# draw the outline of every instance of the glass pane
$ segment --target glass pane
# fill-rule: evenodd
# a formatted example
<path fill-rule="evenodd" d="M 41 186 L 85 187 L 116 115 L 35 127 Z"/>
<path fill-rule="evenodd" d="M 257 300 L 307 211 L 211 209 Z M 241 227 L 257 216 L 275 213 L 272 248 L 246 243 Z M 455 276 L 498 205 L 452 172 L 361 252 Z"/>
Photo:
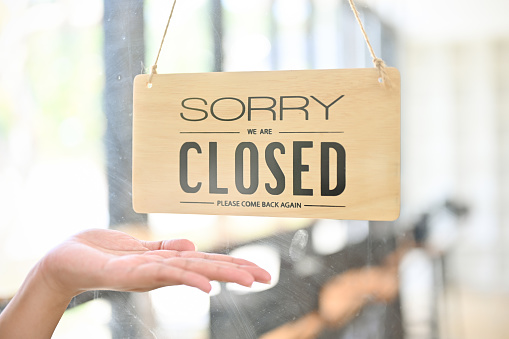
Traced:
<path fill-rule="evenodd" d="M 73 299 L 52 338 L 292 339 L 373 338 L 505 338 L 509 332 L 507 323 L 509 295 L 508 226 L 508 138 L 509 40 L 505 2 L 494 0 L 481 9 L 469 4 L 444 3 L 455 24 L 441 18 L 432 3 L 406 4 L 387 0 L 359 2 L 357 6 L 374 50 L 390 66 L 398 66 L 402 75 L 402 214 L 397 222 L 169 214 L 138 215 L 131 208 L 132 81 L 135 75 L 151 71 L 173 2 L 158 0 L 88 0 L 16 1 L 0 0 L 0 183 L 0 311 L 19 289 L 29 270 L 46 252 L 73 234 L 89 228 L 114 228 L 146 240 L 185 238 L 192 240 L 200 251 L 221 253 L 251 260 L 270 272 L 273 281 L 248 288 L 216 281 L 209 295 L 187 286 L 164 287 L 144 294 L 89 290 Z M 370 54 L 347 0 L 189 0 L 178 2 L 158 63 L 158 73 L 226 72 L 373 67 Z"/>

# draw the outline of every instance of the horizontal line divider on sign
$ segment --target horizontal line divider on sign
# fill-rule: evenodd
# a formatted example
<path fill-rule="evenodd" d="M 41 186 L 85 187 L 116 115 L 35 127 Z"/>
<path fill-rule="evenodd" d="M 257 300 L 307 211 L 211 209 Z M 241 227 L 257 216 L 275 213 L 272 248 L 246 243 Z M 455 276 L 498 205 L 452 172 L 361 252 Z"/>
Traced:
<path fill-rule="evenodd" d="M 240 134 L 240 132 L 221 131 L 202 131 L 204 132 L 196 131 L 192 131 L 182 132 L 181 130 L 180 134 Z"/>
<path fill-rule="evenodd" d="M 345 133 L 342 131 L 283 131 L 278 133 L 283 134 L 327 134 L 325 133 L 332 134 L 336 134 Z"/>
<path fill-rule="evenodd" d="M 200 202 L 184 201 L 180 201 L 181 204 L 214 204 L 214 202 Z"/>
<path fill-rule="evenodd" d="M 347 206 L 328 205 L 303 205 L 306 207 L 326 207 L 339 208 L 343 208 Z"/>

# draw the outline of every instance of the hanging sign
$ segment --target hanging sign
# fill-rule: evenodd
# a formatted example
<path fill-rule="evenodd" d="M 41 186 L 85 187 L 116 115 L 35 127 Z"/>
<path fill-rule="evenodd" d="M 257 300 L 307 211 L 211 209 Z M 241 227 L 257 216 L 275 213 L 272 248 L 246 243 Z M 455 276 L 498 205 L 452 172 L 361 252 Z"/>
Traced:
<path fill-rule="evenodd" d="M 174 213 L 296 217 L 369 220 L 393 220 L 398 217 L 400 205 L 400 74 L 395 68 L 387 68 L 392 86 L 383 86 L 379 83 L 377 69 L 363 69 L 204 73 L 200 74 L 155 74 L 148 85 L 149 75 L 137 75 L 134 85 L 133 156 L 133 193 L 134 209 L 141 213 L 169 212 Z"/>

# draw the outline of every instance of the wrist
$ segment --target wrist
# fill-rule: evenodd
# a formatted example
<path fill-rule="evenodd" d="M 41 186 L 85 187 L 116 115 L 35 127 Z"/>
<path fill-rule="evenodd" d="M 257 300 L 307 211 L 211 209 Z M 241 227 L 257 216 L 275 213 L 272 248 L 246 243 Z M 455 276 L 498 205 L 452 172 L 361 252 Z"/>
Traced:
<path fill-rule="evenodd" d="M 0 316 L 0 337 L 10 338 L 29 339 L 39 338 L 43 339 L 50 338 L 61 317 L 72 298 L 72 295 L 63 291 L 56 290 L 54 286 L 49 285 L 46 278 L 41 269 L 39 262 L 30 272 L 22 285 L 14 297 Z"/>
<path fill-rule="evenodd" d="M 83 291 L 76 289 L 71 286 L 67 286 L 64 282 L 66 273 L 61 271 L 58 267 L 55 267 L 55 263 L 51 259 L 51 253 L 50 253 L 35 265 L 26 280 L 33 280 L 33 284 L 37 284 L 39 289 L 47 295 L 52 297 L 57 302 L 67 302 L 66 307 L 72 298 Z"/>
<path fill-rule="evenodd" d="M 34 267 L 30 273 L 27 278 L 29 284 L 35 287 L 42 293 L 52 299 L 58 303 L 69 303 L 72 298 L 80 292 L 68 288 L 59 283 L 59 279 L 46 269 L 43 262 L 39 262 Z"/>

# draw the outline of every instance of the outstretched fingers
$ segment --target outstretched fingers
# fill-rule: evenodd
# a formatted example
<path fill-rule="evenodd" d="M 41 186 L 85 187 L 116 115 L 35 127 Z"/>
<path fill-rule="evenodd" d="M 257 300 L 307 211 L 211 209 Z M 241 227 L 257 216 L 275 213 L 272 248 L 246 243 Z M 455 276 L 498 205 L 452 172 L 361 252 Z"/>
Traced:
<path fill-rule="evenodd" d="M 166 251 L 153 251 L 145 253 L 145 256 L 153 257 L 151 256 L 168 259 L 176 259 L 178 258 L 186 260 L 193 260 L 197 262 L 202 262 L 206 265 L 218 265 L 228 267 L 228 268 L 239 269 L 248 273 L 253 276 L 255 282 L 268 283 L 271 281 L 271 277 L 269 273 L 255 264 L 249 261 L 232 257 L 225 255 L 204 253 L 202 252 L 188 252 Z M 212 278 L 216 280 L 221 280 L 216 278 Z M 182 260 L 177 263 L 183 262 Z"/>
<path fill-rule="evenodd" d="M 201 259 L 179 258 L 172 258 L 165 260 L 165 263 L 174 267 L 177 267 L 187 271 L 191 271 L 204 276 L 211 280 L 214 280 L 226 282 L 233 282 L 245 286 L 250 287 L 256 279 L 253 274 L 239 266 L 206 260 Z"/>
<path fill-rule="evenodd" d="M 227 255 L 199 252 L 183 252 L 178 255 L 185 258 L 197 258 L 210 260 L 226 262 L 235 264 L 239 265 L 252 266 L 258 266 L 255 264 L 247 260 L 233 257 Z"/>
<path fill-rule="evenodd" d="M 165 286 L 178 285 L 186 285 L 198 288 L 206 293 L 210 292 L 211 288 L 210 281 L 215 280 L 226 282 L 231 282 L 249 287 L 256 281 L 264 282 L 266 283 L 270 281 L 270 275 L 260 267 L 251 265 L 240 265 L 229 262 L 198 258 L 173 257 L 169 258 L 153 257 L 143 256 L 143 260 L 138 261 L 130 270 L 117 270 L 117 274 L 110 275 L 114 289 L 136 291 L 145 291 Z M 127 267 L 118 260 L 115 266 L 117 266 Z"/>
<path fill-rule="evenodd" d="M 207 293 L 211 291 L 210 279 L 207 277 L 198 273 L 168 264 L 162 261 L 142 264 L 141 266 L 129 273 L 127 279 L 122 279 L 121 284 L 127 280 L 129 285 L 124 287 L 123 290 L 140 291 L 147 291 L 166 286 L 179 285 L 185 285 L 197 288 Z"/>
<path fill-rule="evenodd" d="M 270 283 L 271 277 L 269 273 L 265 270 L 255 265 L 242 265 L 228 262 L 218 261 L 214 261 L 214 264 L 219 266 L 241 270 L 246 272 L 253 276 L 254 281 L 264 283 Z M 210 260 L 206 259 L 192 259 L 199 261 L 210 262 Z"/>

